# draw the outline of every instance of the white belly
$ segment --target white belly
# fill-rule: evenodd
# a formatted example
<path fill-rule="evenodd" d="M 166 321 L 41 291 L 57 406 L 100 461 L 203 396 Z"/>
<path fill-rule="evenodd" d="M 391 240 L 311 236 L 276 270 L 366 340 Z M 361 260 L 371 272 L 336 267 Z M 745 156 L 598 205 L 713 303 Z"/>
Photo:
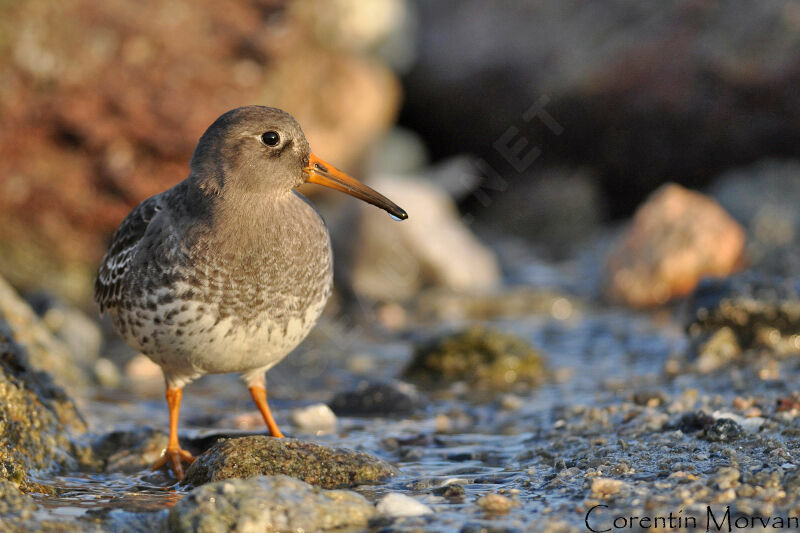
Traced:
<path fill-rule="evenodd" d="M 310 332 L 322 312 L 328 296 L 327 290 L 323 298 L 305 309 L 302 315 L 278 321 L 273 318 L 274 314 L 268 310 L 259 314 L 257 318 L 246 323 L 229 316 L 218 321 L 214 305 L 195 300 L 175 302 L 160 306 L 155 310 L 118 311 L 115 321 L 135 313 L 135 324 L 128 328 L 125 337 L 127 342 L 144 353 L 162 368 L 170 385 L 181 387 L 204 374 L 265 372 L 291 352 Z M 291 302 L 272 299 L 274 304 L 291 306 Z"/>

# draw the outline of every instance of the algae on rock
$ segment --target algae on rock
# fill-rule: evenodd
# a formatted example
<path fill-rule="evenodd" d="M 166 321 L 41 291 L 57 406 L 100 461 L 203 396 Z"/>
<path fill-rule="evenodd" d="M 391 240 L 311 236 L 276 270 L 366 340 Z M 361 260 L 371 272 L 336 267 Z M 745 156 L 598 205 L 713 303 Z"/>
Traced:
<path fill-rule="evenodd" d="M 395 474 L 396 470 L 389 464 L 368 454 L 340 448 L 332 448 L 293 439 L 280 439 L 263 436 L 249 436 L 240 438 L 220 440 L 196 459 L 186 472 L 186 482 L 196 485 L 232 478 L 248 478 L 261 475 L 274 475 L 283 474 L 326 489 L 349 487 L 377 482 Z"/>
<path fill-rule="evenodd" d="M 47 373 L 36 370 L 30 365 L 26 351 L 14 338 L 13 332 L 0 312 L 0 479 L 7 479 L 25 491 L 42 491 L 47 490 L 30 479 L 29 474 L 32 470 L 47 471 L 56 471 L 62 468 L 76 469 L 80 464 L 88 464 L 92 461 L 90 448 L 76 443 L 72 438 L 84 434 L 86 427 L 73 403 L 61 388 L 55 385 Z"/>
<path fill-rule="evenodd" d="M 510 389 L 517 385 L 535 385 L 543 381 L 546 373 L 541 355 L 526 341 L 516 336 L 480 326 L 472 326 L 459 333 L 441 336 L 417 348 L 412 361 L 405 372 L 406 376 L 434 385 L 446 385 L 455 381 L 465 381 L 482 390 L 499 390 Z"/>

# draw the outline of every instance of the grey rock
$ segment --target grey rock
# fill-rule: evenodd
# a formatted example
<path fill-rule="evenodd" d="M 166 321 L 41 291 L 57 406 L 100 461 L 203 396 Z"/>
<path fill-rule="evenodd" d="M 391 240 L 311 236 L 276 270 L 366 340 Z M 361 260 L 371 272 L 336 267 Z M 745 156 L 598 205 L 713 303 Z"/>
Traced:
<path fill-rule="evenodd" d="M 186 496 L 169 512 L 169 528 L 173 533 L 190 532 L 209 533 L 221 531 L 241 532 L 256 531 L 294 532 L 299 531 L 351 531 L 363 529 L 375 512 L 374 507 L 362 496 L 354 492 L 338 490 L 325 491 L 288 476 L 279 475 L 275 476 L 260 476 L 245 480 L 231 480 L 215 482 L 195 489 Z"/>

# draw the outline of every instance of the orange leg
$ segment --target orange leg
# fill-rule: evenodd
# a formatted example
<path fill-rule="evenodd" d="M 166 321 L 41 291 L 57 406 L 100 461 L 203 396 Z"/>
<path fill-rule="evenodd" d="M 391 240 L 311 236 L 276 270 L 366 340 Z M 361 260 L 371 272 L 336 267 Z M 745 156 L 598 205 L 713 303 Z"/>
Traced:
<path fill-rule="evenodd" d="M 152 465 L 151 469 L 156 470 L 166 465 L 170 466 L 178 480 L 182 481 L 184 477 L 183 462 L 192 463 L 195 459 L 188 451 L 181 449 L 178 440 L 178 422 L 180 405 L 182 397 L 182 389 L 178 388 L 168 388 L 166 392 L 166 397 L 169 408 L 170 426 L 168 446 L 163 455 Z"/>
<path fill-rule="evenodd" d="M 249 388 L 251 395 L 263 418 L 272 436 L 279 438 L 284 438 L 284 436 L 278 427 L 271 413 L 267 400 L 265 388 L 258 386 L 253 386 Z"/>

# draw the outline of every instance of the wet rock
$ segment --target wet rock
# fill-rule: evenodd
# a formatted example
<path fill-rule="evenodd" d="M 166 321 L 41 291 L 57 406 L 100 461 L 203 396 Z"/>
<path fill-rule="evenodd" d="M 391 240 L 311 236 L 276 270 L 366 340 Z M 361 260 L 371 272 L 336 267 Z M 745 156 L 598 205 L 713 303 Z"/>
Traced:
<path fill-rule="evenodd" d="M 377 503 L 376 508 L 377 512 L 385 516 L 396 518 L 421 516 L 434 513 L 431 508 L 415 499 L 403 494 L 397 493 L 390 493 L 385 496 Z"/>
<path fill-rule="evenodd" d="M 302 431 L 319 435 L 331 433 L 335 430 L 337 423 L 337 417 L 328 405 L 320 403 L 301 408 L 294 409 L 291 414 L 291 418 L 292 422 L 298 429 Z"/>
<path fill-rule="evenodd" d="M 103 464 L 103 471 L 108 472 L 132 473 L 146 469 L 158 459 L 168 444 L 168 436 L 162 431 L 149 427 L 142 427 L 131 431 L 121 430 L 111 432 L 100 437 L 91 444 L 96 456 Z"/>
<path fill-rule="evenodd" d="M 330 2 L 313 9 L 294 9 L 295 2 L 259 4 L 237 0 L 221 11 L 215 2 L 201 0 L 188 9 L 147 0 L 133 14 L 123 4 L 76 1 L 60 5 L 0 6 L 5 46 L 0 65 L 7 81 L 0 90 L 0 109 L 5 121 L 0 137 L 0 174 L 7 178 L 0 185 L 0 272 L 22 289 L 45 287 L 83 305 L 90 300 L 92 280 L 110 234 L 134 204 L 186 177 L 186 166 L 198 137 L 219 114 L 244 103 L 263 103 L 290 110 L 301 124 L 316 151 L 345 169 L 354 164 L 369 143 L 393 122 L 399 103 L 399 87 L 394 74 L 379 61 L 349 47 L 338 48 L 315 32 L 319 20 L 341 21 L 342 27 L 352 28 L 351 17 L 361 20 L 360 27 L 378 28 L 378 17 L 365 16 L 362 3 Z M 317 87 L 323 70 L 326 86 L 324 98 Z M 296 69 L 300 65 L 315 65 L 315 69 Z M 376 31 L 376 40 L 390 29 Z M 398 21 L 384 19 L 389 28 Z M 356 36 L 349 30 L 339 35 Z"/>
<path fill-rule="evenodd" d="M 351 491 L 335 490 L 322 490 L 286 475 L 260 476 L 245 480 L 236 479 L 216 482 L 197 488 L 182 498 L 170 512 L 168 521 L 171 532 L 222 531 L 272 531 L 281 532 L 341 530 L 345 528 L 364 528 L 375 513 L 374 507 L 361 495 Z"/>
<path fill-rule="evenodd" d="M 637 211 L 630 227 L 608 259 L 608 293 L 611 298 L 635 307 L 646 307 L 662 304 L 674 298 L 687 295 L 694 289 L 703 276 L 727 276 L 737 268 L 741 260 L 745 238 L 743 229 L 718 205 L 708 197 L 669 183 L 653 193 Z"/>
<path fill-rule="evenodd" d="M 56 384 L 76 393 L 83 391 L 90 381 L 85 369 L 78 362 L 82 359 L 71 352 L 67 345 L 55 337 L 33 310 L 14 290 L 4 279 L 0 276 L 0 315 L 13 332 L 14 340 L 24 348 L 33 367 L 48 372 Z"/>
<path fill-rule="evenodd" d="M 29 519 L 37 508 L 37 506 L 31 497 L 21 492 L 15 484 L 6 479 L 0 479 L 0 514 L 5 522 L 21 520 L 22 521 Z"/>
<path fill-rule="evenodd" d="M 459 291 L 482 291 L 497 286 L 500 280 L 500 269 L 494 253 L 479 241 L 462 222 L 452 201 L 446 193 L 434 185 L 417 178 L 383 176 L 369 183 L 398 204 L 410 210 L 409 219 L 399 224 L 379 210 L 362 208 L 358 244 L 353 261 L 352 286 L 358 294 L 376 300 L 403 300 L 415 295 L 424 284 Z"/>
<path fill-rule="evenodd" d="M 417 394 L 413 387 L 407 384 L 399 383 L 377 383 L 361 382 L 355 390 L 336 394 L 331 401 L 331 407 L 339 416 L 404 416 L 412 413 L 418 405 Z"/>
<path fill-rule="evenodd" d="M 41 334 L 40 325 L 32 322 L 35 328 L 25 343 L 17 340 L 5 309 L 0 309 L 0 479 L 7 479 L 24 490 L 47 491 L 45 487 L 38 486 L 28 476 L 29 471 L 55 472 L 64 469 L 77 469 L 80 465 L 87 466 L 93 463 L 90 449 L 72 440 L 85 432 L 86 427 L 73 402 L 60 387 L 55 384 L 48 374 L 35 369 L 29 361 L 26 345 L 31 345 L 43 355 L 52 355 L 46 353 L 47 344 L 32 344 L 32 339 L 51 341 L 51 337 Z M 22 310 L 32 313 L 26 305 Z"/>
<path fill-rule="evenodd" d="M 701 438 L 711 442 L 732 442 L 744 437 L 744 431 L 741 426 L 731 419 L 725 418 L 720 418 L 704 428 Z"/>
<path fill-rule="evenodd" d="M 740 346 L 745 349 L 755 346 L 766 346 L 784 353 L 800 353 L 800 282 L 794 279 L 782 279 L 753 272 L 749 272 L 725 279 L 714 279 L 704 280 L 693 293 L 687 304 L 689 320 L 688 331 L 693 338 L 702 338 L 724 328 L 729 328 L 735 335 Z"/>
<path fill-rule="evenodd" d="M 418 347 L 415 351 L 412 361 L 405 372 L 406 376 L 416 379 L 431 385 L 448 385 L 455 381 L 465 381 L 480 389 L 489 390 L 509 389 L 518 385 L 534 385 L 540 383 L 545 377 L 544 363 L 540 354 L 528 342 L 513 335 L 480 326 L 473 326 L 463 331 L 438 337 Z"/>
<path fill-rule="evenodd" d="M 395 474 L 395 469 L 387 463 L 366 453 L 340 448 L 330 448 L 316 444 L 292 439 L 279 439 L 261 436 L 246 437 L 221 440 L 196 459 L 186 472 L 186 482 L 195 485 L 233 478 L 249 478 L 262 475 L 287 475 L 323 488 L 331 489 L 374 483 Z"/>
<path fill-rule="evenodd" d="M 507 184 L 507 192 L 497 192 L 498 179 L 488 172 L 484 190 L 492 197 L 512 193 L 529 178 L 536 167 L 563 162 L 603 169 L 600 179 L 615 217 L 632 211 L 648 193 L 669 179 L 698 187 L 721 170 L 760 159 L 766 154 L 795 155 L 800 135 L 800 113 L 789 94 L 800 82 L 800 61 L 797 56 L 796 7 L 790 0 L 781 0 L 746 10 L 737 4 L 714 5 L 652 0 L 632 4 L 625 0 L 613 0 L 599 4 L 570 0 L 555 3 L 527 0 L 496 5 L 476 0 L 450 0 L 420 3 L 419 59 L 405 81 L 404 123 L 422 135 L 435 157 L 455 153 L 473 153 L 485 159 Z M 475 46 L 477 35 L 488 37 Z"/>

